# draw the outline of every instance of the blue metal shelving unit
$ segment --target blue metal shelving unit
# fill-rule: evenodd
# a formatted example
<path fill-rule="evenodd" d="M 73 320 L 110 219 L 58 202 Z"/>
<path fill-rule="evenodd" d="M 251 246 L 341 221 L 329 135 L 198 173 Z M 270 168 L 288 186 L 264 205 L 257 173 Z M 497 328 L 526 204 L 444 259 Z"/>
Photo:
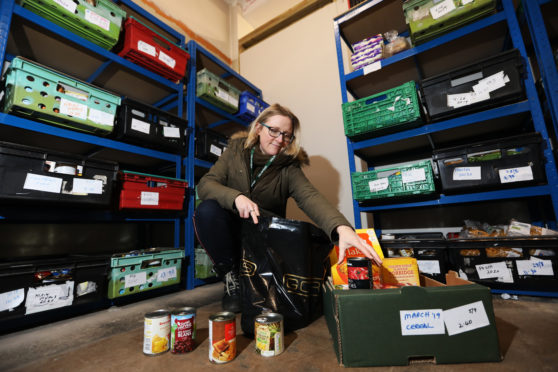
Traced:
<path fill-rule="evenodd" d="M 171 107 L 177 109 L 177 116 L 183 116 L 183 84 L 170 81 L 103 48 L 63 28 L 16 4 L 14 0 L 1 0 L 0 5 L 0 62 L 9 61 L 14 57 L 6 52 L 11 25 L 14 17 L 18 17 L 61 38 L 69 44 L 79 46 L 96 58 L 103 58 L 104 62 L 92 75 L 82 79 L 92 84 L 110 65 L 116 64 L 121 67 L 134 71 L 155 84 L 159 84 L 172 92 L 168 97 L 152 104 L 161 108 L 170 101 L 177 102 Z M 23 129 L 27 131 L 93 145 L 99 148 L 111 149 L 147 157 L 164 161 L 174 165 L 176 178 L 182 178 L 182 155 L 162 152 L 88 134 L 48 125 L 8 114 L 0 113 L 0 125 Z M 180 46 L 185 47 L 185 39 L 183 35 L 165 24 L 130 0 L 112 0 L 130 8 L 177 39 Z M 149 221 L 174 222 L 174 243 L 177 248 L 180 244 L 180 238 L 181 218 L 138 218 L 134 217 L 124 219 L 131 221 Z M 10 220 L 10 215 L 0 217 L 4 220 Z M 188 271 L 193 271 L 193 260 Z M 192 289 L 191 282 L 186 288 Z M 186 251 L 191 251 L 187 246 Z"/>
<path fill-rule="evenodd" d="M 478 122 L 511 116 L 519 114 L 530 115 L 535 130 L 541 134 L 545 141 L 544 151 L 547 185 L 459 195 L 441 195 L 434 199 L 413 202 L 366 205 L 353 200 L 355 227 L 362 228 L 361 213 L 424 207 L 438 208 L 447 205 L 511 199 L 521 199 L 544 196 L 550 198 L 554 213 L 554 227 L 558 210 L 558 173 L 550 139 L 547 130 L 532 76 L 529 72 L 524 80 L 527 100 L 513 104 L 434 123 L 428 123 L 421 127 L 366 140 L 356 141 L 347 138 L 350 173 L 356 172 L 355 157 L 364 150 L 383 145 L 397 146 L 397 142 L 423 136 L 429 139 L 431 134 L 465 127 Z M 503 25 L 507 28 L 507 37 L 513 48 L 517 48 L 522 56 L 527 60 L 527 53 L 512 0 L 502 0 L 497 12 L 479 20 L 376 63 L 374 68 L 346 72 L 344 67 L 343 42 L 350 48 L 351 44 L 359 40 L 348 40 L 345 31 L 352 32 L 353 39 L 358 33 L 352 28 L 355 24 L 364 25 L 364 17 L 369 26 L 374 23 L 374 11 L 378 5 L 386 5 L 381 12 L 389 5 L 400 6 L 400 2 L 388 0 L 370 0 L 363 3 L 334 19 L 334 32 L 342 102 L 349 102 L 349 93 L 356 99 L 364 97 L 354 95 L 351 86 L 365 79 L 370 84 L 371 79 L 364 74 L 376 74 L 380 80 L 382 68 L 410 60 L 417 64 L 418 76 L 422 75 L 417 57 L 436 48 L 443 48 L 458 42 L 464 37 L 474 32 L 494 26 Z M 539 62 L 543 67 L 544 78 L 551 96 L 555 126 L 558 101 L 558 78 L 548 39 L 540 36 L 545 32 L 539 5 L 549 2 L 545 0 L 525 1 L 527 17 L 533 35 L 537 35 L 534 42 Z M 482 36 L 483 40 L 490 38 L 490 34 Z M 548 293 L 544 295 L 558 296 L 558 293 Z M 378 20 L 383 24 L 386 20 Z M 368 164 L 371 169 L 374 165 Z"/>
<path fill-rule="evenodd" d="M 195 137 L 196 107 L 203 107 L 218 115 L 220 120 L 209 124 L 207 128 L 217 128 L 221 125 L 232 122 L 246 127 L 250 124 L 226 112 L 206 101 L 196 96 L 196 84 L 198 60 L 201 56 L 207 59 L 224 71 L 221 75 L 223 78 L 231 76 L 245 85 L 258 97 L 262 98 L 262 91 L 208 51 L 202 46 L 194 40 L 190 40 L 187 45 L 188 51 L 191 57 L 189 65 L 187 90 L 188 94 L 185 96 L 187 116 L 190 134 L 189 139 L 188 155 L 184 160 L 184 164 L 186 171 L 186 179 L 189 185 L 195 185 L 194 170 L 195 167 L 210 168 L 214 163 L 195 158 Z M 192 243 L 187 246 L 189 250 L 185 253 L 190 255 L 190 257 L 194 257 L 194 231 L 192 221 L 194 210 L 195 196 L 193 187 L 188 204 L 188 215 L 185 227 L 185 241 Z M 206 281 L 195 278 L 193 270 L 189 274 L 188 282 L 195 286 L 206 284 Z"/>

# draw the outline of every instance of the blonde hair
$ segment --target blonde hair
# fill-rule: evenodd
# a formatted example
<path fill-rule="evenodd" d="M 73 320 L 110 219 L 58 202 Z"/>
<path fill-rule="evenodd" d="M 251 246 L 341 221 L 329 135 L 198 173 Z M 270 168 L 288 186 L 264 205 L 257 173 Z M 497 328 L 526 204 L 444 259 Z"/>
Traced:
<path fill-rule="evenodd" d="M 285 154 L 296 158 L 300 151 L 300 122 L 296 115 L 289 109 L 277 103 L 274 103 L 264 110 L 250 125 L 248 136 L 243 147 L 247 149 L 252 147 L 259 142 L 259 138 L 257 130 L 259 123 L 265 123 L 270 117 L 278 115 L 288 117 L 291 121 L 294 138 L 292 142 L 288 144 L 282 152 Z"/>

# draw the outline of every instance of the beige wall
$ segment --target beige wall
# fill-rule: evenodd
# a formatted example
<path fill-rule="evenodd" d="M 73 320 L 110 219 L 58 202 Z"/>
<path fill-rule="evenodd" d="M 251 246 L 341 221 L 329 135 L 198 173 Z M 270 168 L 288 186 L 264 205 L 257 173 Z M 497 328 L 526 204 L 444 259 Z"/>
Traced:
<path fill-rule="evenodd" d="M 303 145 L 310 156 L 311 166 L 306 168 L 305 172 L 314 185 L 353 223 L 353 214 L 350 175 L 348 168 L 348 158 L 342 118 L 340 86 L 333 30 L 333 18 L 347 10 L 347 1 L 337 0 L 295 23 L 287 28 L 241 53 L 240 58 L 240 73 L 261 89 L 267 102 L 279 102 L 291 108 L 301 121 L 302 127 Z M 290 203 L 288 212 L 290 218 L 303 218 L 302 212 Z"/>

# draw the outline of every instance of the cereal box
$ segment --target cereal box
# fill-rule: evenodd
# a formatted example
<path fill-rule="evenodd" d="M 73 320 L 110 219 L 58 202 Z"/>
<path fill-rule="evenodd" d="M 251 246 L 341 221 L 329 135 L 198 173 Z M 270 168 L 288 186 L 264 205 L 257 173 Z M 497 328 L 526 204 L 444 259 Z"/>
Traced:
<path fill-rule="evenodd" d="M 337 265 L 337 263 L 339 256 L 339 247 L 335 246 L 330 253 L 329 257 L 330 259 L 332 280 L 335 287 L 339 289 L 348 289 L 347 264 L 347 257 L 366 257 L 357 248 L 351 247 L 346 250 L 345 258 L 341 264 Z M 374 229 L 356 229 L 357 234 L 363 239 L 366 240 L 369 245 L 373 247 L 376 252 L 383 261 L 384 257 Z M 380 272 L 378 266 L 373 263 L 372 265 L 373 273 L 373 284 L 376 289 L 380 288 Z"/>
<path fill-rule="evenodd" d="M 389 258 L 383 259 L 383 263 L 381 269 L 381 288 L 394 288 L 406 286 L 420 286 L 419 272 L 416 259 L 409 257 L 399 257 L 395 258 Z"/>

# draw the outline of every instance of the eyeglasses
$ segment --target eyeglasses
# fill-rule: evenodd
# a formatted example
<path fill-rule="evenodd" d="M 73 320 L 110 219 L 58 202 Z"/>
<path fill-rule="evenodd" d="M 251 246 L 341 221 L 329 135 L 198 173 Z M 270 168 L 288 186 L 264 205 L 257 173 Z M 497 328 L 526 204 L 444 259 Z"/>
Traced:
<path fill-rule="evenodd" d="M 277 129 L 278 128 L 271 127 L 265 124 L 260 122 L 259 124 L 260 124 L 268 129 L 269 135 L 274 138 L 276 138 L 282 135 L 285 142 L 290 143 L 294 140 L 295 136 L 293 134 L 286 132 L 282 132 Z"/>

